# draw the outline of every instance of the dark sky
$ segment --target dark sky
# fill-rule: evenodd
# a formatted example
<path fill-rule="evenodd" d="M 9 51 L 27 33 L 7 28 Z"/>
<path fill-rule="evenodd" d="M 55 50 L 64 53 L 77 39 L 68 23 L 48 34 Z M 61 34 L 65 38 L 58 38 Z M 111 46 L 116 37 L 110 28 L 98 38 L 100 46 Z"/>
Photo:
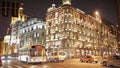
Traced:
<path fill-rule="evenodd" d="M 115 0 L 72 0 L 72 6 L 76 8 L 78 8 L 86 13 L 91 15 L 93 14 L 95 10 L 99 10 L 100 13 L 102 17 L 103 17 L 114 24 L 117 24 L 117 16 L 116 9 L 117 11 L 116 7 L 116 3 Z M 20 2 L 24 2 L 24 13 L 28 15 L 40 18 L 44 20 L 45 20 L 46 14 L 47 9 L 52 5 L 50 4 L 54 4 L 52 3 L 56 4 L 57 7 L 61 5 L 62 5 L 62 0 L 19 0 Z M 8 17 L 2 17 L 0 13 L 0 24 L 1 22 L 0 27 L 0 36 L 2 36 L 6 35 L 7 29 L 8 26 L 9 28 L 10 22 L 10 16 Z M 0 12 L 1 14 L 1 10 L 0 8 Z"/>

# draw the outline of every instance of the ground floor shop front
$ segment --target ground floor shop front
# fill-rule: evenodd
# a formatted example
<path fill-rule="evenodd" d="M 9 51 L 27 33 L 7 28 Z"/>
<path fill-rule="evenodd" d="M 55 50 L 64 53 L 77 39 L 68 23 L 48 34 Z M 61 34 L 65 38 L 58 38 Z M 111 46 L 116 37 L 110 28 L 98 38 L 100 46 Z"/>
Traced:
<path fill-rule="evenodd" d="M 54 50 L 55 51 L 60 50 L 65 52 L 67 56 L 67 58 L 81 58 L 79 57 L 89 55 L 98 56 L 110 55 L 114 55 L 116 52 L 116 51 L 111 49 L 110 51 L 110 49 L 106 50 L 108 49 L 104 50 L 98 49 L 94 49 L 80 48 L 51 48 L 53 49 L 48 49 L 47 52 L 50 52 Z"/>

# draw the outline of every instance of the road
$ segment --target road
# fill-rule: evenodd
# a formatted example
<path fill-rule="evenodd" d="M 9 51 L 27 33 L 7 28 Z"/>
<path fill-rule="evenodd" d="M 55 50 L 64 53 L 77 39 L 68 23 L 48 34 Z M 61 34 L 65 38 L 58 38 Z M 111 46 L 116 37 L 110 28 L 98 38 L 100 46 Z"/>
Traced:
<path fill-rule="evenodd" d="M 79 59 L 68 59 L 64 62 L 47 62 L 40 64 L 29 64 L 22 62 L 17 61 L 19 60 L 2 60 L 2 64 L 3 63 L 1 67 L 0 65 L 0 68 L 107 68 L 109 67 L 105 67 L 99 63 L 95 64 L 97 63 L 83 63 L 79 62 Z"/>

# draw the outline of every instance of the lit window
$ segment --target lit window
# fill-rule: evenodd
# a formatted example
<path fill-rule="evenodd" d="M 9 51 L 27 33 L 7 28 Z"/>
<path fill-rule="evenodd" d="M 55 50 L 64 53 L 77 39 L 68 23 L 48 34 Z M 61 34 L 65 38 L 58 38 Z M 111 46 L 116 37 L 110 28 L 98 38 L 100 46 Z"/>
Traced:
<path fill-rule="evenodd" d="M 28 29 L 30 30 L 31 32 L 32 27 Z"/>
<path fill-rule="evenodd" d="M 58 12 L 55 12 L 55 16 L 57 19 L 58 16 Z"/>
<path fill-rule="evenodd" d="M 27 27 L 26 32 L 28 32 L 28 28 Z"/>
<path fill-rule="evenodd" d="M 36 37 L 36 33 L 34 33 L 34 37 Z"/>
<path fill-rule="evenodd" d="M 26 30 L 23 30 L 23 34 L 25 31 Z"/>
<path fill-rule="evenodd" d="M 36 26 L 34 26 L 34 31 L 36 28 Z"/>
<path fill-rule="evenodd" d="M 37 33 L 37 37 L 39 37 L 39 33 Z"/>

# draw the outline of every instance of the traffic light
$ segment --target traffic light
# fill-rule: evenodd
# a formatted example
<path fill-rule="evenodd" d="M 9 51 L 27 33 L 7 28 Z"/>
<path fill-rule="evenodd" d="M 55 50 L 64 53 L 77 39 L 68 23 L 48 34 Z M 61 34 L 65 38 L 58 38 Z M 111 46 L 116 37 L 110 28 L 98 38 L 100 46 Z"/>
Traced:
<path fill-rule="evenodd" d="M 9 2 L 6 0 L 4 1 L 2 1 L 2 15 L 6 17 L 10 16 L 9 15 L 10 2 Z"/>
<path fill-rule="evenodd" d="M 18 3 L 19 2 L 15 1 L 13 2 L 12 3 L 12 9 L 11 7 L 12 13 L 12 17 L 18 17 L 18 10 L 19 8 Z"/>

